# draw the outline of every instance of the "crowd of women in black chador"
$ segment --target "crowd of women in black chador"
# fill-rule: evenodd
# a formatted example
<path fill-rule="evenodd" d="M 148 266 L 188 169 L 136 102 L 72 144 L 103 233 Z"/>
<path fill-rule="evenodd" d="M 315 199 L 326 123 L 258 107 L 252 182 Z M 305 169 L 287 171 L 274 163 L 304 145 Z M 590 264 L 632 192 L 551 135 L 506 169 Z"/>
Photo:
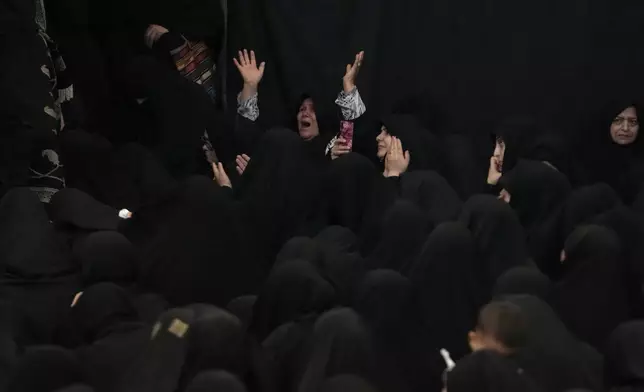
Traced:
<path fill-rule="evenodd" d="M 253 51 L 239 50 L 232 64 L 244 79 L 236 110 L 223 110 L 225 64 L 225 10 L 217 0 L 88 4 L 82 0 L 6 0 L 0 3 L 0 78 L 3 95 L 0 120 L 0 391 L 196 392 L 229 391 L 271 392 L 440 391 L 644 391 L 644 153 L 639 122 L 642 112 L 637 98 L 610 103 L 577 135 L 561 135 L 526 117 L 508 117 L 490 131 L 489 166 L 477 164 L 473 139 L 428 127 L 424 114 L 396 111 L 383 116 L 368 111 L 355 83 L 366 54 L 360 51 L 346 67 L 335 106 L 304 91 L 296 94 L 291 123 L 269 129 L 262 123 L 260 83 L 267 65 Z"/>

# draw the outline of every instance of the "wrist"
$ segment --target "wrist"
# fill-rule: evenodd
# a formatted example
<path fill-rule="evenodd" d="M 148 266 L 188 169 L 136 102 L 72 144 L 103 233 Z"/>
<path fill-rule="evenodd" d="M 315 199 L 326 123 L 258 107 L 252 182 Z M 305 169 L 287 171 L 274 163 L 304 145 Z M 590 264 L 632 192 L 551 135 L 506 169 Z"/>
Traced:
<path fill-rule="evenodd" d="M 356 87 L 356 86 L 353 82 L 347 81 L 343 81 L 343 89 L 345 93 L 346 94 L 350 94 Z"/>
<path fill-rule="evenodd" d="M 388 178 L 393 177 L 399 177 L 401 173 L 397 171 L 386 171 L 382 174 L 384 174 L 384 176 Z"/>
<path fill-rule="evenodd" d="M 246 90 L 251 91 L 256 91 L 258 88 L 258 83 L 252 82 L 244 82 L 243 88 Z"/>

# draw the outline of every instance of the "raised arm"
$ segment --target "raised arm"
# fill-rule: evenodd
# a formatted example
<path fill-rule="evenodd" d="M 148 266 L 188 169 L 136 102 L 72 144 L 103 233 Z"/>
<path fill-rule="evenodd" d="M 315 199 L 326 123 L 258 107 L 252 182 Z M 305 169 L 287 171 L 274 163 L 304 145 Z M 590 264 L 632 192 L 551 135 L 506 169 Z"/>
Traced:
<path fill-rule="evenodd" d="M 250 50 L 250 56 L 248 51 L 245 49 L 238 53 L 240 59 L 234 58 L 233 61 L 243 79 L 244 83 L 243 89 L 238 96 L 238 114 L 254 122 L 259 117 L 258 96 L 258 86 L 263 76 L 265 68 L 265 62 L 262 62 L 258 67 L 254 51 Z"/>
<path fill-rule="evenodd" d="M 344 119 L 350 121 L 355 120 L 361 116 L 366 112 L 366 107 L 362 99 L 356 86 L 356 80 L 360 69 L 364 60 L 364 52 L 362 51 L 355 55 L 354 64 L 347 64 L 346 68 L 346 72 L 343 78 L 343 88 L 335 102 L 341 109 Z"/>

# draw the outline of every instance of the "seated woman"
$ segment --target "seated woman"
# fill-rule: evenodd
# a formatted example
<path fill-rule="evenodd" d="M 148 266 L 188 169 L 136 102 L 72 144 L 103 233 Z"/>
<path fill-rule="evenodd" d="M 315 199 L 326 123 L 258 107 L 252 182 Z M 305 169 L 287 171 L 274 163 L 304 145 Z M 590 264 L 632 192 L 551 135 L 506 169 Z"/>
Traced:
<path fill-rule="evenodd" d="M 310 142 L 323 143 L 325 155 L 334 157 L 351 152 L 351 143 L 344 135 L 350 134 L 353 128 L 351 123 L 344 123 L 343 127 L 348 133 L 337 134 L 337 127 L 328 129 L 322 123 L 320 115 L 316 110 L 315 102 L 311 96 L 305 94 L 300 97 L 298 111 L 296 117 L 298 133 L 303 140 Z M 239 52 L 239 59 L 233 59 L 244 81 L 244 86 L 238 97 L 238 114 L 253 123 L 259 118 L 258 93 L 258 86 L 262 79 L 266 63 L 261 63 L 258 67 L 254 51 L 244 50 Z M 364 114 L 366 109 L 355 83 L 364 58 L 364 52 L 360 52 L 355 57 L 354 63 L 346 65 L 346 72 L 343 78 L 343 88 L 335 102 L 340 108 L 342 112 L 342 117 L 345 122 L 352 122 Z M 241 136 L 245 141 L 245 148 L 251 150 L 257 139 L 257 127 L 248 127 Z M 334 154 L 330 154 L 332 148 L 338 144 Z M 244 159 L 246 165 L 248 160 Z"/>
<path fill-rule="evenodd" d="M 494 132 L 495 148 L 490 160 L 487 182 L 491 187 L 496 187 L 503 172 L 511 171 L 520 159 L 524 159 L 544 162 L 550 166 L 566 174 L 568 173 L 568 163 L 566 157 L 566 147 L 564 141 L 555 133 L 543 127 L 533 119 L 528 117 L 511 117 L 502 121 L 496 128 Z M 498 193 L 499 189 L 494 189 L 494 193 Z"/>
<path fill-rule="evenodd" d="M 606 110 L 602 120 L 596 124 L 596 129 L 590 136 L 590 142 L 585 144 L 586 148 L 580 151 L 581 156 L 580 160 L 582 175 L 586 183 L 604 182 L 613 187 L 626 203 L 630 203 L 635 197 L 642 182 L 642 169 L 644 165 L 644 151 L 642 147 L 643 141 L 639 134 L 640 127 L 639 118 L 641 111 L 640 107 L 632 101 L 621 102 L 623 103 L 615 103 Z"/>

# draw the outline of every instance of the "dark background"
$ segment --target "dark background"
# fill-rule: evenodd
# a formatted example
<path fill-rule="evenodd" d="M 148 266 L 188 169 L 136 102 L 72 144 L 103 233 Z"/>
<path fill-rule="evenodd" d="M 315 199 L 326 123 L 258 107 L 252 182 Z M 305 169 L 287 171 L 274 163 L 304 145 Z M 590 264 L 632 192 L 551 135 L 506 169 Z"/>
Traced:
<path fill-rule="evenodd" d="M 579 128 L 601 103 L 612 96 L 641 94 L 644 53 L 644 3 L 639 0 L 287 0 L 230 0 L 229 57 L 239 48 L 255 48 L 260 60 L 267 61 L 267 70 L 260 88 L 262 116 L 266 122 L 280 122 L 296 96 L 305 91 L 320 97 L 330 104 L 340 89 L 345 66 L 358 50 L 366 50 L 366 59 L 357 83 L 372 116 L 383 114 L 395 107 L 410 108 L 409 97 L 422 97 L 417 110 L 441 127 L 462 132 L 489 132 L 492 123 L 507 115 L 523 114 L 532 115 L 564 132 Z M 242 82 L 232 65 L 229 69 L 231 101 Z"/>

